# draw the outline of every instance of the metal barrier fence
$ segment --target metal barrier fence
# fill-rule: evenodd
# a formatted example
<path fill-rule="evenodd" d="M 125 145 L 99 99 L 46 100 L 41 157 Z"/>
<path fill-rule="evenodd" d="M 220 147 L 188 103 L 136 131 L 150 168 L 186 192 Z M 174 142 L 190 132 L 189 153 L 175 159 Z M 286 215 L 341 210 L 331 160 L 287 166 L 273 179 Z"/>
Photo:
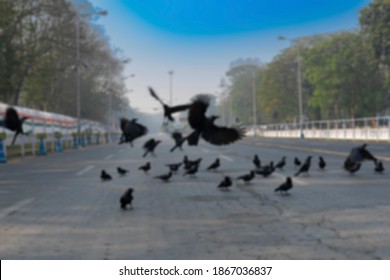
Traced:
<path fill-rule="evenodd" d="M 370 118 L 348 119 L 304 122 L 302 128 L 304 138 L 340 139 L 351 140 L 365 140 L 390 141 L 390 116 L 383 117 L 374 117 Z M 298 123 L 287 123 L 283 124 L 273 124 L 257 126 L 255 130 L 253 129 L 248 131 L 248 135 L 255 135 L 266 137 L 274 137 L 297 138 L 301 138 L 301 129 Z"/>

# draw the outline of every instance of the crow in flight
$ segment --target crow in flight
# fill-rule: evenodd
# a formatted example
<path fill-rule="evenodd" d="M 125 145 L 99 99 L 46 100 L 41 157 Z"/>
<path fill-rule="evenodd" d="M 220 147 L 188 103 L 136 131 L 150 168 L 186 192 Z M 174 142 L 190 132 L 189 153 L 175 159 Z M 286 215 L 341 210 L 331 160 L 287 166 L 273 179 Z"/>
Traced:
<path fill-rule="evenodd" d="M 374 161 L 375 165 L 377 163 L 377 159 L 366 149 L 367 144 L 366 143 L 358 147 L 353 148 L 350 152 L 350 153 L 344 163 L 344 169 L 349 172 L 353 173 L 359 170 L 362 162 L 365 160 L 370 160 Z"/>
<path fill-rule="evenodd" d="M 188 138 L 181 136 L 183 135 L 179 132 L 173 132 L 172 135 L 171 135 L 175 142 L 175 146 L 170 149 L 170 152 L 173 152 L 176 148 L 180 148 L 178 149 L 182 150 L 182 146 L 186 139 Z"/>
<path fill-rule="evenodd" d="M 140 137 L 144 135 L 148 132 L 148 130 L 145 126 L 138 123 L 137 124 L 137 119 L 132 119 L 130 122 L 128 119 L 124 118 L 120 118 L 120 127 L 122 131 L 122 134 L 120 138 L 119 144 L 126 143 L 130 143 L 131 147 L 133 147 L 133 142 L 135 139 Z"/>
<path fill-rule="evenodd" d="M 311 164 L 311 160 L 312 156 L 308 156 L 305 161 L 303 165 L 300 168 L 297 173 L 294 174 L 294 176 L 298 176 L 300 173 L 304 173 L 308 174 L 308 172 L 310 168 Z"/>
<path fill-rule="evenodd" d="M 155 156 L 154 151 L 157 146 L 161 141 L 160 140 L 156 140 L 153 138 L 152 138 L 145 142 L 145 143 L 143 147 L 145 151 L 145 154 L 144 152 L 143 157 L 147 157 L 146 156 L 149 152 L 154 156 Z"/>
<path fill-rule="evenodd" d="M 139 167 L 138 169 L 144 171 L 144 173 L 146 173 L 151 169 L 151 165 L 150 162 L 147 162 L 146 164 Z"/>
<path fill-rule="evenodd" d="M 210 97 L 206 95 L 198 95 L 194 100 L 189 110 L 188 117 L 188 122 L 190 126 L 194 131 L 187 137 L 187 141 L 190 146 L 197 146 L 200 136 L 209 143 L 215 145 L 227 145 L 235 142 L 241 139 L 245 136 L 245 132 L 244 128 L 234 127 L 221 127 L 214 124 L 215 120 L 220 117 L 214 115 L 207 118 L 205 114 L 210 103 Z"/>
<path fill-rule="evenodd" d="M 132 209 L 133 192 L 133 190 L 134 189 L 130 188 L 121 196 L 120 201 L 120 205 L 121 209 L 126 209 L 126 206 L 129 204 Z"/>
<path fill-rule="evenodd" d="M 112 179 L 112 176 L 105 171 L 106 170 L 102 170 L 101 173 L 100 177 L 102 181 L 107 181 Z"/>
<path fill-rule="evenodd" d="M 15 144 L 16 139 L 19 134 L 25 134 L 23 130 L 23 124 L 26 119 L 28 119 L 28 117 L 24 117 L 20 118 L 16 110 L 12 107 L 8 107 L 6 110 L 4 120 L 0 120 L 0 126 L 2 126 L 10 130 L 15 132 L 11 145 Z"/>
<path fill-rule="evenodd" d="M 168 119 L 169 121 L 173 122 L 175 121 L 173 117 L 172 118 L 172 114 L 177 112 L 186 110 L 190 108 L 191 104 L 180 105 L 171 107 L 164 103 L 155 92 L 151 87 L 149 87 L 149 91 L 152 97 L 156 99 L 163 107 L 164 113 L 164 118 Z"/>
<path fill-rule="evenodd" d="M 325 166 L 326 168 L 326 163 L 322 156 L 319 156 L 319 162 L 318 164 L 320 169 L 323 170 L 324 170 Z"/>
<path fill-rule="evenodd" d="M 117 171 L 119 175 L 123 176 L 130 172 L 129 170 L 124 169 L 120 167 L 117 167 Z"/>
<path fill-rule="evenodd" d="M 274 190 L 274 192 L 280 192 L 280 193 L 284 192 L 284 194 L 288 194 L 287 191 L 291 189 L 292 189 L 293 185 L 292 183 L 292 179 L 289 177 L 287 177 L 285 182 L 279 186 L 279 187 Z"/>

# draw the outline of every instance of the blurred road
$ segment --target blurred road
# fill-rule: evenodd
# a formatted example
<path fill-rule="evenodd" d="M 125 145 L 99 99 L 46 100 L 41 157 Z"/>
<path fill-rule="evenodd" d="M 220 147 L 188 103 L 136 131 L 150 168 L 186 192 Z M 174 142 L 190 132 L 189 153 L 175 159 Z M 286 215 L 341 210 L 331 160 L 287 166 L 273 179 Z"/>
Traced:
<path fill-rule="evenodd" d="M 78 151 L 71 151 L 9 162 L 0 166 L 0 259 L 390 259 L 390 143 L 369 143 L 368 150 L 383 160 L 386 170 L 384 174 L 374 174 L 372 162 L 365 162 L 358 174 L 350 175 L 341 168 L 343 162 L 350 149 L 362 143 L 323 141 L 249 138 L 236 144 L 225 147 L 215 147 L 203 142 L 199 147 L 184 147 L 184 151 L 168 152 L 174 141 L 162 134 L 152 136 L 163 140 L 156 150 L 156 157 L 142 158 L 142 145 L 151 135 L 136 141 L 135 147 L 114 144 L 88 147 Z M 264 165 L 272 160 L 276 163 L 283 156 L 287 156 L 287 165 L 283 172 L 279 170 L 268 178 L 256 177 L 249 186 L 237 181 L 229 192 L 222 192 L 216 188 L 224 175 L 236 177 L 253 169 L 252 158 L 256 152 Z M 181 162 L 185 154 L 191 159 L 202 157 L 201 170 L 194 178 L 183 176 L 182 170 L 173 176 L 170 183 L 162 183 L 153 177 L 167 172 L 166 163 Z M 294 177 L 291 195 L 285 196 L 274 193 L 274 189 L 295 172 L 293 158 L 297 155 L 302 161 L 309 155 L 313 155 L 312 166 L 308 176 Z M 119 210 L 119 198 L 128 187 L 134 188 L 134 210 Z M 221 160 L 221 167 L 217 172 L 204 171 L 218 156 Z M 101 182 L 99 176 L 102 168 L 114 176 L 113 181 Z M 152 169 L 147 176 L 137 168 L 148 161 L 152 162 Z M 325 171 L 318 170 L 318 155 L 323 155 L 328 164 Z M 130 174 L 120 178 L 115 170 L 117 166 L 130 169 Z"/>

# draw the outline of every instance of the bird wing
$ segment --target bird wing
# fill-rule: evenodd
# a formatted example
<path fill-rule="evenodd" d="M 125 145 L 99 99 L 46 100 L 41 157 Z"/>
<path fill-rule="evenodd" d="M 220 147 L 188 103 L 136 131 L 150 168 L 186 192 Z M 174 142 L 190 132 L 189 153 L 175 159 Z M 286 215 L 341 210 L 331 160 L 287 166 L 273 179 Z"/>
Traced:
<path fill-rule="evenodd" d="M 203 96 L 194 100 L 189 109 L 188 118 L 188 122 L 192 129 L 202 129 L 203 126 L 206 121 L 206 117 L 205 114 L 209 105 L 209 99 L 208 99 Z"/>
<path fill-rule="evenodd" d="M 20 125 L 20 120 L 17 111 L 12 107 L 8 107 L 6 110 L 4 123 L 6 128 L 12 131 L 16 131 Z"/>
<path fill-rule="evenodd" d="M 181 111 L 183 111 L 189 109 L 191 106 L 191 104 L 182 104 L 184 105 L 179 105 L 171 107 L 169 107 L 169 110 L 171 114 L 174 113 Z"/>
<path fill-rule="evenodd" d="M 152 97 L 154 98 L 162 104 L 160 105 L 164 105 L 162 106 L 166 105 L 164 103 L 155 92 L 151 87 L 149 87 L 149 91 Z"/>
<path fill-rule="evenodd" d="M 215 145 L 227 145 L 237 141 L 238 140 L 242 139 L 245 135 L 245 130 L 244 128 L 234 127 L 231 128 L 227 127 L 221 127 L 214 125 L 203 131 L 202 136 L 203 139 L 208 142 Z"/>

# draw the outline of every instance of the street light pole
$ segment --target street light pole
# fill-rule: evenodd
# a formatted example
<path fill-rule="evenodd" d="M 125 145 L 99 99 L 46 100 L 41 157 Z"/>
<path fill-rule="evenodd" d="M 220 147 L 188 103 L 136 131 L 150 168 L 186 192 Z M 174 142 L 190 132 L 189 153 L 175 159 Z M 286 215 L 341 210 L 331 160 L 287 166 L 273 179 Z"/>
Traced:
<path fill-rule="evenodd" d="M 79 66 L 80 62 L 79 37 L 80 37 L 79 33 L 80 21 L 78 15 L 76 18 L 76 106 L 77 126 L 77 134 L 76 139 L 77 147 L 78 147 L 81 141 L 80 135 L 81 133 L 81 107 L 80 86 L 80 77 Z"/>
<path fill-rule="evenodd" d="M 168 73 L 170 77 L 170 97 L 169 102 L 171 107 L 173 105 L 172 101 L 173 102 L 172 86 L 172 76 L 174 73 L 174 71 L 170 70 Z"/>
<path fill-rule="evenodd" d="M 256 116 L 257 116 L 256 92 L 255 81 L 255 75 L 256 71 L 254 70 L 252 73 L 252 79 L 253 97 L 253 131 L 253 136 L 256 137 L 256 132 L 257 120 Z"/>

